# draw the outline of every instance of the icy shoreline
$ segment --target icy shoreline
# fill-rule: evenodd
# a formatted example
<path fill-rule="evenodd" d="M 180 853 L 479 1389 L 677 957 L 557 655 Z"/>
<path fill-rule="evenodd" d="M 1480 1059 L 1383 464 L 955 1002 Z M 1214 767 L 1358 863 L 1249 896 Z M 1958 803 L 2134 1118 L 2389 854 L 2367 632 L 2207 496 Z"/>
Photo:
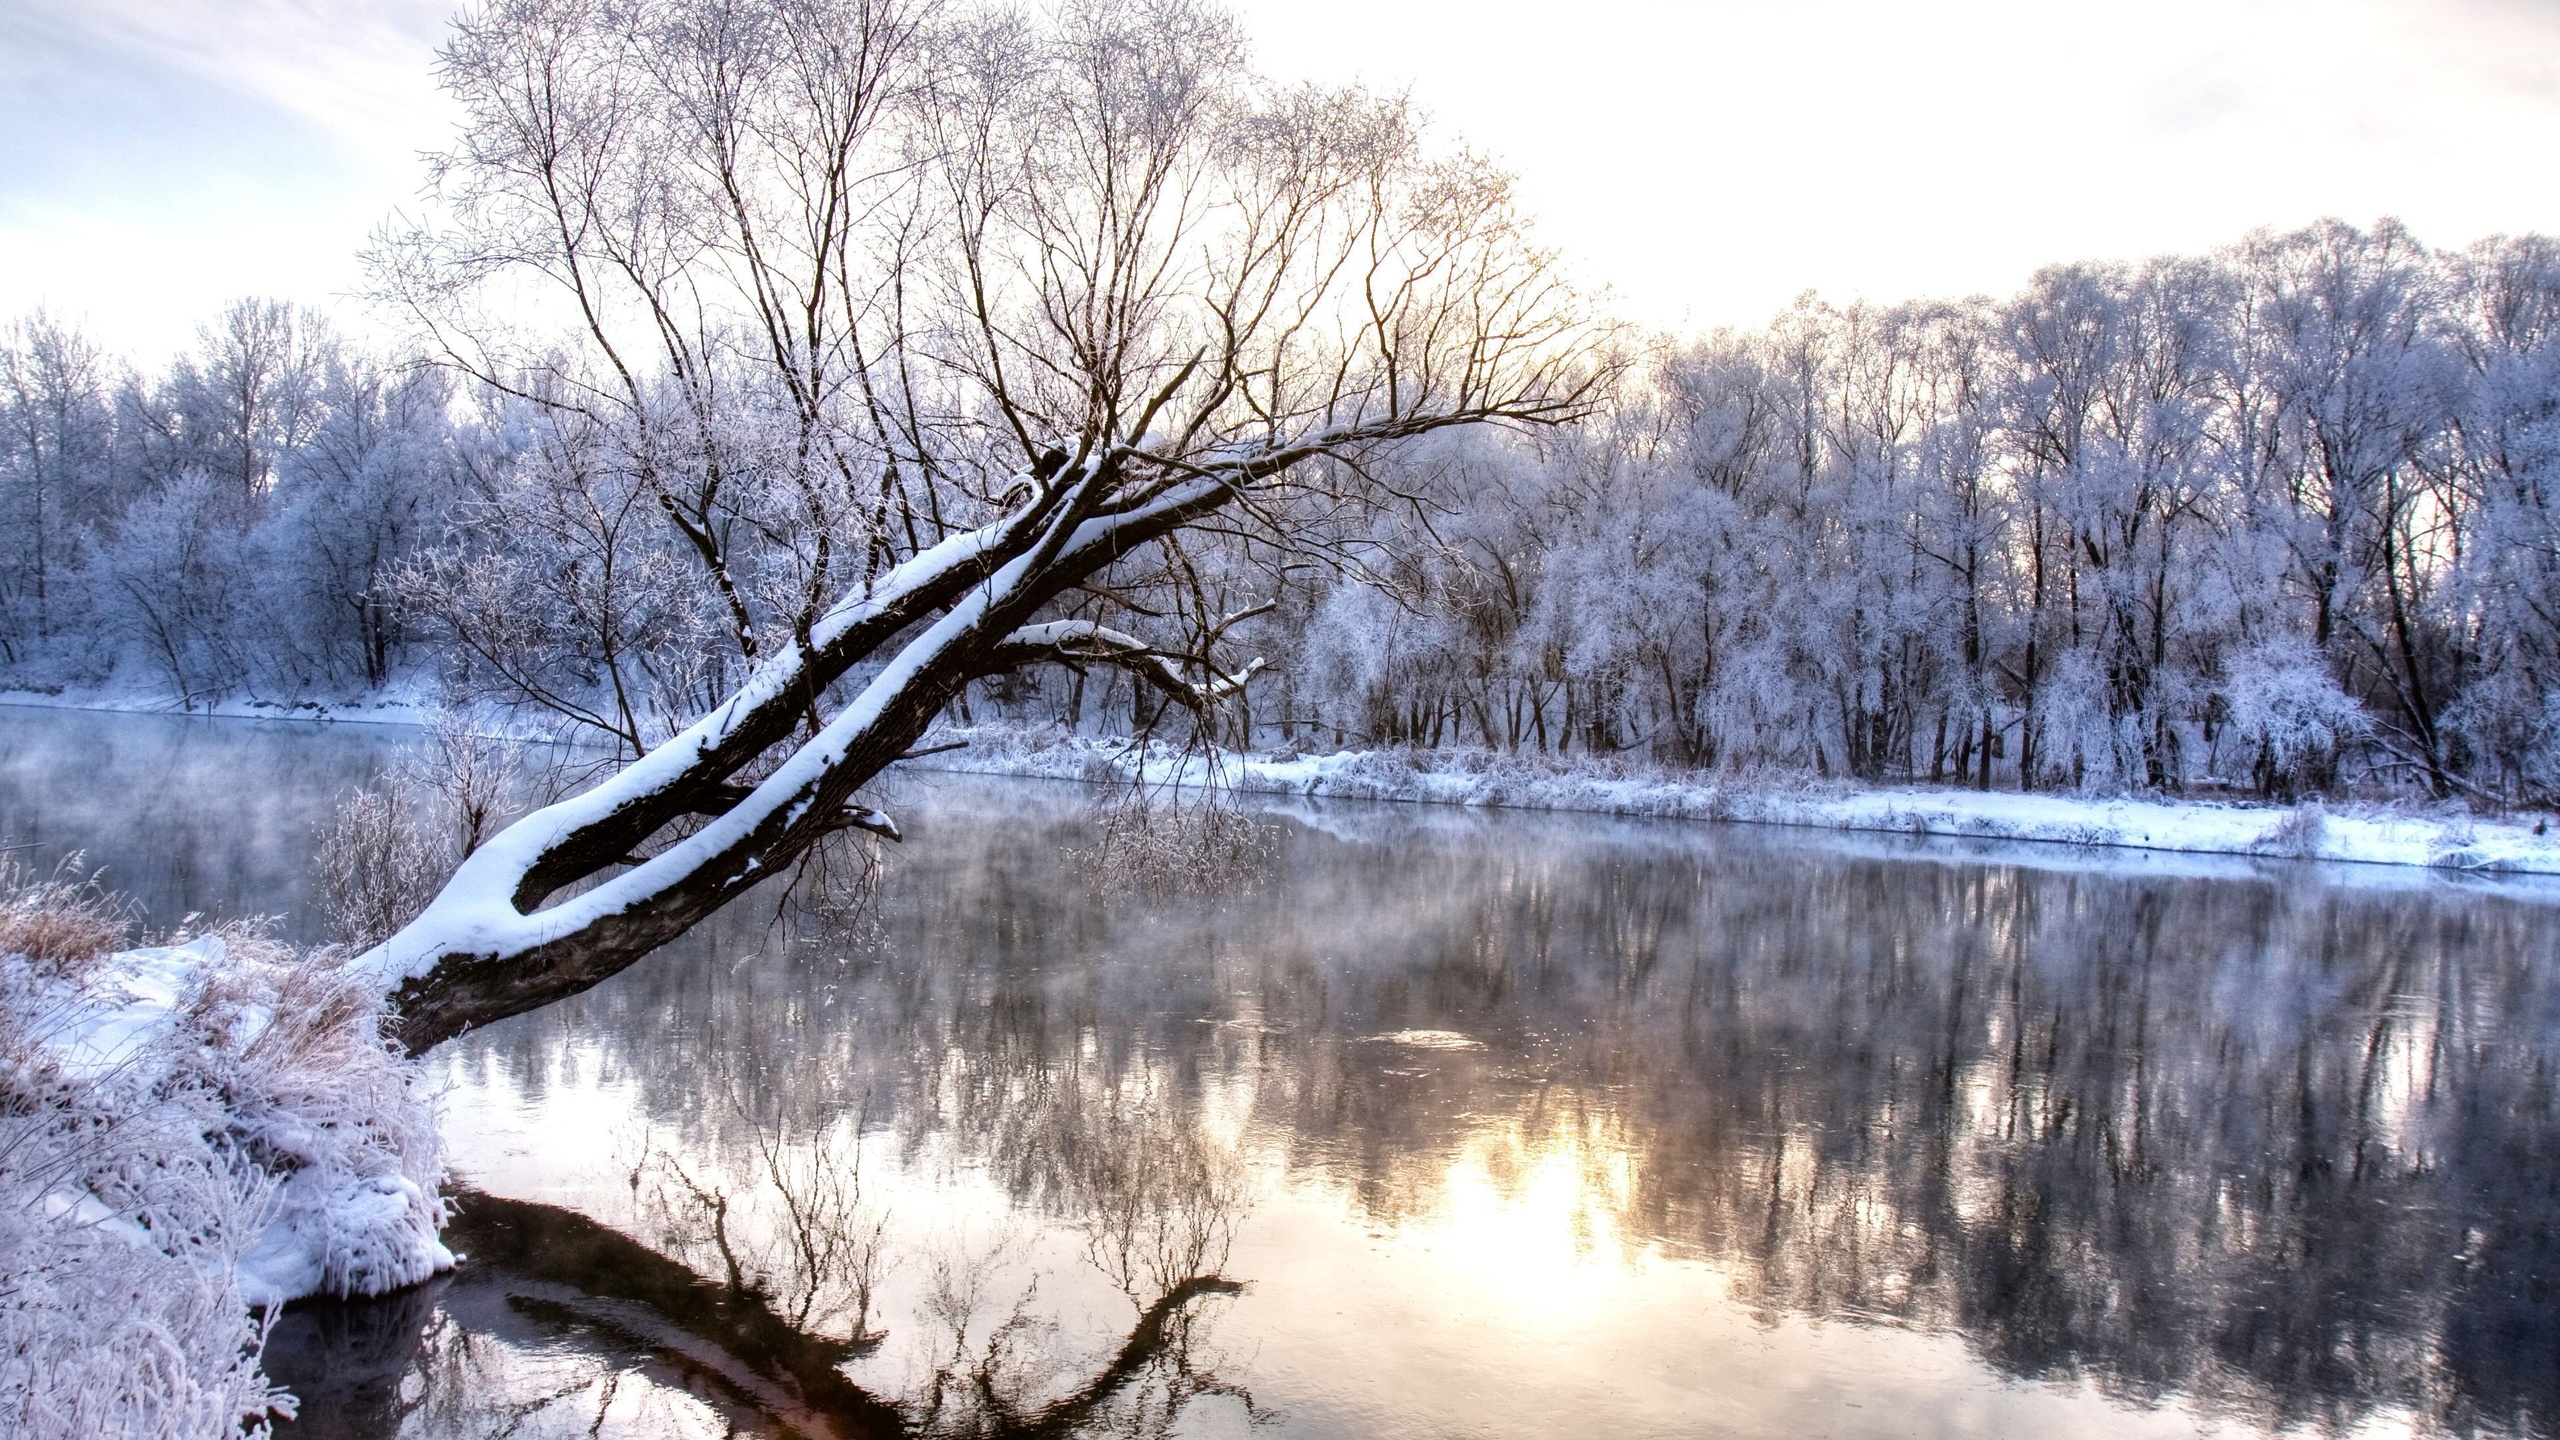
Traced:
<path fill-rule="evenodd" d="M 1221 782 L 1246 793 L 1782 825 L 1839 831 L 2417 867 L 2482 874 L 2560 875 L 2560 828 L 2536 834 L 2537 817 L 2496 819 L 2392 805 L 2300 806 L 1939 788 L 1863 788 L 1839 782 L 1681 774 L 1613 760 L 1575 760 L 1475 751 L 1357 750 L 1308 755 L 1222 754 Z M 984 726 L 938 728 L 926 743 L 967 742 L 967 748 L 908 762 L 917 769 L 1095 782 L 1136 778 L 1197 786 L 1207 777 L 1205 762 L 1169 747 L 1072 734 L 1061 727 Z M 184 712 L 163 696 L 102 693 L 51 695 L 0 691 L 0 706 L 416 726 L 431 722 L 437 707 L 416 695 L 387 695 L 330 702 L 235 699 Z"/>
<path fill-rule="evenodd" d="M 1401 752 L 1374 750 L 1311 755 L 1220 755 L 1218 779 L 1238 792 L 1784 825 L 1834 830 L 2422 867 L 2474 873 L 2560 875 L 2560 834 L 2536 834 L 2534 822 L 2364 806 L 2342 809 L 1944 789 L 1861 789 L 1845 785 L 1675 775 L 1602 762 L 1578 765 L 1486 752 Z M 1207 761 L 1165 747 L 1007 727 L 937 730 L 928 743 L 966 740 L 969 747 L 913 762 L 918 768 L 1089 781 L 1136 779 L 1196 786 L 1209 778 Z"/>

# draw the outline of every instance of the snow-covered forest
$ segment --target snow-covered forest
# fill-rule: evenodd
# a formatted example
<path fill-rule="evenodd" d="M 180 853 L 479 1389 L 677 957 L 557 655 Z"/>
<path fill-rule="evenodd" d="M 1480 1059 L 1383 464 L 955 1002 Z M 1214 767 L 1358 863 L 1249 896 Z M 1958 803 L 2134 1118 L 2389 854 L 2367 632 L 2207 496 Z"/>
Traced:
<path fill-rule="evenodd" d="M 1304 546 L 1286 555 L 1241 533 L 1193 537 L 1173 564 L 1092 597 L 1095 614 L 1208 623 L 1252 603 L 1278 602 L 1222 638 L 1272 668 L 1234 710 L 1231 745 L 1398 743 L 1636 755 L 1668 765 L 2028 788 L 2390 792 L 2525 802 L 2560 789 L 2560 245 L 2537 235 L 2436 252 L 2388 222 L 2256 235 L 2212 255 L 2054 267 L 2006 299 L 1839 307 L 1809 296 L 1759 330 L 1637 346 L 1600 415 L 1561 432 L 1459 431 L 1388 466 L 1395 505 L 1289 517 Z M 600 421 L 338 336 L 319 315 L 246 300 L 205 324 L 191 353 L 139 368 L 42 314 L 6 330 L 0 480 L 0 656 L 9 688 L 141 691 L 185 702 L 433 693 L 644 748 L 730 689 L 826 547 L 927 546 L 958 522 L 916 504 L 872 415 L 847 416 L 832 441 L 871 472 L 813 506 L 794 477 L 787 375 L 739 343 L 708 382 Z M 1151 694 L 1125 676 L 1036 673 L 981 683 L 967 715 L 1121 733 L 1156 721 Z"/>

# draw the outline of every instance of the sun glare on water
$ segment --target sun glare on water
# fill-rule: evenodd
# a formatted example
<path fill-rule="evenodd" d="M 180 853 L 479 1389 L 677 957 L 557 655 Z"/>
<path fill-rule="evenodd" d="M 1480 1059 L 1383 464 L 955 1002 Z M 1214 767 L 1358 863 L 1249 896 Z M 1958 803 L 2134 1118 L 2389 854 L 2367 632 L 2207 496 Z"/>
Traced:
<path fill-rule="evenodd" d="M 1447 1265 L 1480 1320 L 1531 1332 L 1584 1331 L 1590 1319 L 1616 1302 L 1655 1258 L 1652 1244 L 1630 1230 L 1626 1218 L 1635 1172 L 1633 1151 L 1610 1138 L 1615 1118 L 1601 1112 L 1557 1120 L 1515 1117 L 1490 1124 L 1474 1133 L 1448 1162 L 1434 1210 L 1405 1228 L 1402 1243 Z"/>

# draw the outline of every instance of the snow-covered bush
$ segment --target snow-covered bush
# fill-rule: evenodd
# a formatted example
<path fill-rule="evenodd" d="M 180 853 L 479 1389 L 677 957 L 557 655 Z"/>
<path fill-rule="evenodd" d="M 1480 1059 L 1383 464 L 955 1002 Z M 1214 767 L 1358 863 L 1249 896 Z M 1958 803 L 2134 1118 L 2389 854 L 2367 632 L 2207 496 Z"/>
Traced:
<path fill-rule="evenodd" d="M 2481 778 L 2513 799 L 2534 803 L 2560 798 L 2560 689 L 2536 693 L 2529 677 L 2511 672 L 2476 679 L 2449 710 L 2445 722 L 2468 745 Z"/>
<path fill-rule="evenodd" d="M 2264 794 L 2282 799 L 2327 786 L 2335 772 L 2340 748 L 2371 733 L 2371 720 L 2362 706 L 2339 686 L 2316 651 L 2300 641 L 2285 639 L 2262 644 L 2229 660 L 2224 694 L 2231 737 Z"/>
<path fill-rule="evenodd" d="M 0 1429 L 27 1435 L 196 1436 L 229 1434 L 291 1407 L 257 1369 L 267 1316 L 283 1301 L 308 1293 L 374 1294 L 417 1282 L 452 1263 L 439 1243 L 441 1148 L 415 1066 L 381 1040 L 379 998 L 342 973 L 337 952 L 300 954 L 241 928 L 153 947 L 109 951 L 123 936 L 122 913 L 94 888 L 13 872 L 0 878 Z"/>
<path fill-rule="evenodd" d="M 458 857 L 446 856 L 416 812 L 416 803 L 405 787 L 390 782 L 375 788 L 358 789 L 343 798 L 320 834 L 316 858 L 324 905 L 336 935 L 353 946 L 368 946 L 388 937 L 423 908 Z"/>
<path fill-rule="evenodd" d="M 1443 671 L 1468 651 L 1459 627 L 1442 607 L 1420 608 L 1373 585 L 1346 580 L 1327 593 L 1317 606 L 1301 643 L 1299 683 L 1336 726 L 1365 739 L 1390 741 L 1411 738 L 1419 726 L 1415 717 L 1427 702 L 1436 707 L 1445 688 Z M 1407 589 L 1428 591 L 1427 567 L 1416 565 Z"/>
<path fill-rule="evenodd" d="M 1717 750 L 1720 768 L 1740 772 L 1807 768 L 1800 758 L 1819 750 L 1819 737 L 1809 717 L 1815 712 L 1787 665 L 1785 654 L 1776 645 L 1760 644 L 1747 647 L 1727 662 L 1701 700 L 1701 726 L 1710 734 L 1724 737 Z"/>
<path fill-rule="evenodd" d="M 262 1177 L 219 1154 L 204 1137 L 218 1118 L 218 1103 L 199 1086 L 171 1083 L 142 1098 L 44 1063 L 16 1003 L 26 998 L 29 966 L 19 958 L 0 973 L 9 1001 L 0 1158 L 0 1422 L 16 1435 L 199 1436 L 227 1434 L 275 1401 L 255 1361 L 265 1331 L 242 1297 L 231 1259 L 251 1240 L 272 1193 Z"/>
<path fill-rule="evenodd" d="M 2316 798 L 2297 806 L 2273 827 L 2257 847 L 2264 853 L 2292 858 L 2316 858 L 2327 828 L 2325 811 Z"/>
<path fill-rule="evenodd" d="M 2040 727 L 2039 762 L 2053 785 L 2086 793 L 2110 794 L 2141 785 L 2144 779 L 2141 717 L 2113 713 L 2108 678 L 2097 655 L 2085 648 L 2074 648 L 2061 655 L 2044 686 L 2037 722 Z"/>
<path fill-rule="evenodd" d="M 207 937 L 179 1027 L 206 1079 L 220 1094 L 230 1126 L 223 1143 L 280 1184 L 274 1214 L 240 1263 L 243 1292 L 255 1304 L 275 1304 L 307 1294 L 378 1295 L 425 1279 L 453 1262 L 437 1238 L 442 1219 L 440 1142 L 415 1064 L 383 1041 L 379 993 L 342 971 L 340 951 L 297 956 L 269 943 Z"/>

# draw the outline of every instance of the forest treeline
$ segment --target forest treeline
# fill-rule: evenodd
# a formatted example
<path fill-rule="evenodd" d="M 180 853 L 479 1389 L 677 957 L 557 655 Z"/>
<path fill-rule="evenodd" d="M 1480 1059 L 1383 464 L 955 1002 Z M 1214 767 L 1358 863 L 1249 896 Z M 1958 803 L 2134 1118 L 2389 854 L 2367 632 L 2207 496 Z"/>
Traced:
<path fill-rule="evenodd" d="M 1535 433 L 1475 428 L 1431 436 L 1368 466 L 1366 496 L 1184 538 L 1169 559 L 1092 589 L 1078 606 L 1271 665 L 1220 721 L 1227 744 L 1476 746 L 1638 758 L 1671 766 L 2038 789 L 2429 795 L 2505 804 L 2551 802 L 2560 781 L 2560 243 L 2537 235 L 2432 251 L 2389 221 L 2259 234 L 2211 255 L 2048 268 L 2012 298 L 1842 307 L 1807 296 L 1762 329 L 1627 346 L 1609 399 L 1585 422 Z M 240 301 L 165 367 L 137 369 L 60 320 L 36 314 L 0 335 L 0 688 L 143 690 L 178 699 L 345 697 L 392 687 L 522 711 L 636 753 L 717 702 L 786 630 L 814 573 L 848 574 L 929 545 L 967 522 L 939 512 L 932 445 L 863 439 L 936 434 L 991 449 L 983 416 L 879 416 L 881 387 L 808 400 L 745 341 L 601 416 L 481 366 L 361 344 L 291 304 Z M 966 715 L 1123 732 L 1158 724 L 1161 700 L 1117 670 L 980 681 Z M 829 474 L 813 488 L 809 434 L 832 427 Z"/>

